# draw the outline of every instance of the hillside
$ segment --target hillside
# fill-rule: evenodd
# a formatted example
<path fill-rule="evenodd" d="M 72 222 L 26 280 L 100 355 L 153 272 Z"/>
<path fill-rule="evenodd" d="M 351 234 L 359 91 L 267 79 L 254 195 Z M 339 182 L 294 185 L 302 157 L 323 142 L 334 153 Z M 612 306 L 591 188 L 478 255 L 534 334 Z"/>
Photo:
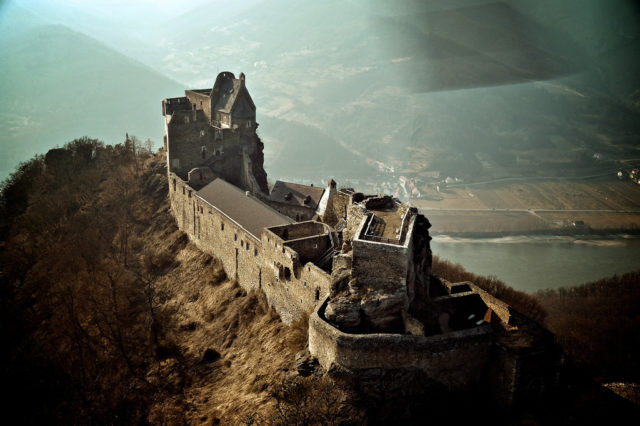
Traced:
<path fill-rule="evenodd" d="M 11 391 L 4 412 L 21 423 L 197 424 L 385 424 L 397 419 L 422 419 L 428 414 L 433 424 L 475 421 L 491 402 L 476 394 L 442 394 L 425 397 L 419 383 L 408 384 L 406 389 L 384 389 L 385 377 L 373 378 L 380 388 L 377 398 L 363 400 L 360 386 L 338 372 L 326 376 L 302 357 L 308 331 L 305 321 L 286 327 L 260 294 L 247 293 L 225 275 L 218 261 L 196 249 L 177 228 L 169 210 L 164 158 L 128 144 L 111 146 L 84 137 L 23 164 L 0 188 L 0 337 L 7 349 L 0 357 L 2 381 Z M 477 276 L 434 258 L 434 272 L 452 281 L 471 280 L 533 318 L 544 321 L 557 332 L 560 342 L 578 348 L 589 347 L 591 352 L 564 347 L 577 365 L 594 365 L 603 356 L 608 360 L 599 373 L 607 380 L 635 379 L 637 355 L 624 349 L 635 343 L 634 296 L 623 303 L 620 298 L 637 277 L 624 278 L 612 287 L 604 283 L 562 293 L 549 293 L 536 298 L 514 290 L 494 279 Z M 637 413 L 637 409 L 592 382 L 584 372 L 573 372 L 564 379 L 563 388 L 542 405 L 511 413 L 493 412 L 491 419 L 496 425 L 535 419 L 536 424 L 556 424 L 559 417 L 566 424 L 583 424 L 587 421 Z M 609 355 L 607 346 L 591 345 L 589 318 L 597 305 L 599 318 L 607 318 L 603 332 L 615 330 L 621 350 Z M 567 309 L 575 300 L 566 295 L 592 297 L 575 312 Z M 625 306 L 623 316 L 609 315 L 613 306 Z M 616 369 L 616 356 L 631 356 Z M 576 353 L 588 354 L 581 360 Z"/>
<path fill-rule="evenodd" d="M 234 282 L 226 278 L 217 261 L 197 250 L 175 226 L 166 198 L 167 184 L 163 158 L 143 153 L 136 158 L 126 146 L 105 146 L 95 140 L 80 139 L 27 163 L 2 186 L 2 250 L 0 256 L 2 295 L 1 334 L 6 350 L 1 357 L 3 382 L 13 390 L 8 404 L 16 421 L 27 423 L 122 423 L 216 424 L 222 419 L 235 424 L 252 415 L 267 419 L 276 416 L 274 393 L 290 378 L 295 354 L 305 346 L 306 328 L 286 327 L 267 305 L 263 295 L 247 294 Z M 300 378 L 298 386 L 310 386 Z"/>
<path fill-rule="evenodd" d="M 168 94 L 181 92 L 182 86 L 163 76 L 149 67 L 123 55 L 92 38 L 60 25 L 45 25 L 33 15 L 24 12 L 16 16 L 24 24 L 19 31 L 12 31 L 11 21 L 0 21 L 0 27 L 7 36 L 0 39 L 0 50 L 4 58 L 0 65 L 0 91 L 3 101 L 0 105 L 0 144 L 3 154 L 0 160 L 0 177 L 6 177 L 18 161 L 23 161 L 35 154 L 79 136 L 92 134 L 111 142 L 124 141 L 124 132 L 134 133 L 143 139 L 150 138 L 158 147 L 162 141 L 163 124 L 158 101 Z"/>

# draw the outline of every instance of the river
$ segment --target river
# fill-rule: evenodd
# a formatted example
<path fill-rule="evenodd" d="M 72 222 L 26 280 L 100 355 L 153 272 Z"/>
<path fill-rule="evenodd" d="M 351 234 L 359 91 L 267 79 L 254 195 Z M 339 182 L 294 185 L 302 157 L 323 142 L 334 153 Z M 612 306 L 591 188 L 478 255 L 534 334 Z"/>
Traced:
<path fill-rule="evenodd" d="M 574 237 L 548 236 L 524 236 L 480 239 L 464 238 L 456 238 L 440 235 L 434 237 L 431 243 L 432 252 L 441 258 L 460 264 L 469 271 L 481 275 L 493 275 L 516 289 L 528 292 L 534 292 L 541 289 L 575 285 L 640 269 L 640 237 L 623 235 L 614 237 L 593 239 L 583 239 Z"/>

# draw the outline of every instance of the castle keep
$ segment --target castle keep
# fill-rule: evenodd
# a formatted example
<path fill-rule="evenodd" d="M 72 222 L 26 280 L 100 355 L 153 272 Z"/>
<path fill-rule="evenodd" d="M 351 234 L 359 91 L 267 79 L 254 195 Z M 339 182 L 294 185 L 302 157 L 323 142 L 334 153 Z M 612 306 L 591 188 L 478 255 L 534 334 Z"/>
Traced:
<path fill-rule="evenodd" d="M 551 335 L 539 325 L 471 283 L 452 284 L 431 275 L 430 222 L 415 209 L 387 195 L 367 195 L 348 188 L 339 188 L 332 179 L 325 188 L 278 181 L 269 192 L 263 164 L 263 145 L 257 134 L 256 108 L 247 89 L 244 74 L 220 73 L 212 89 L 187 90 L 184 97 L 162 100 L 171 209 L 180 229 L 202 250 L 220 259 L 228 276 L 235 278 L 245 290 L 261 290 L 286 324 L 309 315 L 309 351 L 325 370 L 340 370 L 360 374 L 373 370 L 414 371 L 449 390 L 463 389 L 483 383 L 490 385 L 497 399 L 509 405 L 535 395 L 557 381 L 558 355 L 553 346 Z"/>

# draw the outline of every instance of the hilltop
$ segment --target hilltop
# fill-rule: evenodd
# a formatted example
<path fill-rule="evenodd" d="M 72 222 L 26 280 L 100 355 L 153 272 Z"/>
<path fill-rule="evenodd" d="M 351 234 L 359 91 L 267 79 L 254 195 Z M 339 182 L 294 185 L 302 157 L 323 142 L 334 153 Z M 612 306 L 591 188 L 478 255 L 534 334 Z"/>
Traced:
<path fill-rule="evenodd" d="M 1 357 L 3 381 L 12 392 L 6 406 L 23 422 L 86 423 L 159 423 L 180 424 L 297 423 L 305 416 L 313 423 L 350 421 L 375 423 L 409 411 L 416 418 L 429 412 L 434 424 L 466 419 L 487 400 L 443 395 L 439 400 L 413 401 L 400 393 L 374 408 L 358 398 L 359 390 L 349 383 L 335 383 L 325 375 L 309 374 L 298 353 L 306 346 L 306 322 L 285 326 L 260 293 L 247 293 L 225 275 L 218 260 L 197 250 L 179 230 L 169 212 L 164 155 L 154 155 L 130 143 L 107 147 L 98 141 L 84 138 L 22 164 L 2 186 L 1 314 L 0 331 L 7 350 Z M 496 281 L 451 269 L 435 261 L 434 271 L 452 281 L 471 280 L 534 318 L 542 319 L 546 316 L 539 302 Z M 571 329 L 564 331 L 561 312 L 568 293 L 578 296 L 585 291 L 546 293 L 541 300 L 552 300 L 551 324 L 566 344 L 575 345 Z M 595 407 L 625 411 L 631 408 L 593 385 L 581 385 L 579 394 L 598 402 Z M 560 399 L 566 425 L 586 419 L 593 414 L 578 397 Z M 606 369 L 596 372 L 611 380 L 624 380 L 626 375 L 609 356 Z M 573 351 L 571 356 L 588 367 L 603 354 Z M 533 409 L 525 415 L 543 425 L 548 418 Z M 449 404 L 466 407 L 466 411 L 433 410 Z M 617 317 L 609 316 L 608 330 L 617 327 Z M 493 419 L 499 423 L 510 418 L 506 412 Z M 572 314 L 588 318 L 590 309 Z M 631 343 L 633 334 L 618 337 Z"/>

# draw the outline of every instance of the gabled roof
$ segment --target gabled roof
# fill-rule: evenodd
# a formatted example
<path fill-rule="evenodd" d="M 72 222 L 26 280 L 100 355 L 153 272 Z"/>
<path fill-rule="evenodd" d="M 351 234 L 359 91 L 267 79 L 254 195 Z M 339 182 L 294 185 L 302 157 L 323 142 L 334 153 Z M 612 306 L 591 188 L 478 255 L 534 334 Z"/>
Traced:
<path fill-rule="evenodd" d="M 320 187 L 309 186 L 277 180 L 270 194 L 270 200 L 295 206 L 306 207 L 314 209 L 316 208 L 324 192 L 324 188 Z M 309 196 L 307 204 L 305 201 Z"/>
<path fill-rule="evenodd" d="M 233 73 L 229 72 L 221 72 L 218 76 L 211 92 L 214 104 L 214 110 L 226 113 L 230 113 L 233 109 L 239 99 L 245 100 L 251 110 L 255 112 L 255 106 L 244 84 L 244 75 L 241 73 L 240 79 L 236 79 Z M 241 109 L 246 113 L 246 106 Z"/>
<path fill-rule="evenodd" d="M 281 214 L 246 192 L 227 182 L 220 178 L 218 178 L 196 192 L 196 196 L 221 212 L 256 238 L 260 239 L 263 228 L 268 227 L 294 223 L 294 220 Z"/>

